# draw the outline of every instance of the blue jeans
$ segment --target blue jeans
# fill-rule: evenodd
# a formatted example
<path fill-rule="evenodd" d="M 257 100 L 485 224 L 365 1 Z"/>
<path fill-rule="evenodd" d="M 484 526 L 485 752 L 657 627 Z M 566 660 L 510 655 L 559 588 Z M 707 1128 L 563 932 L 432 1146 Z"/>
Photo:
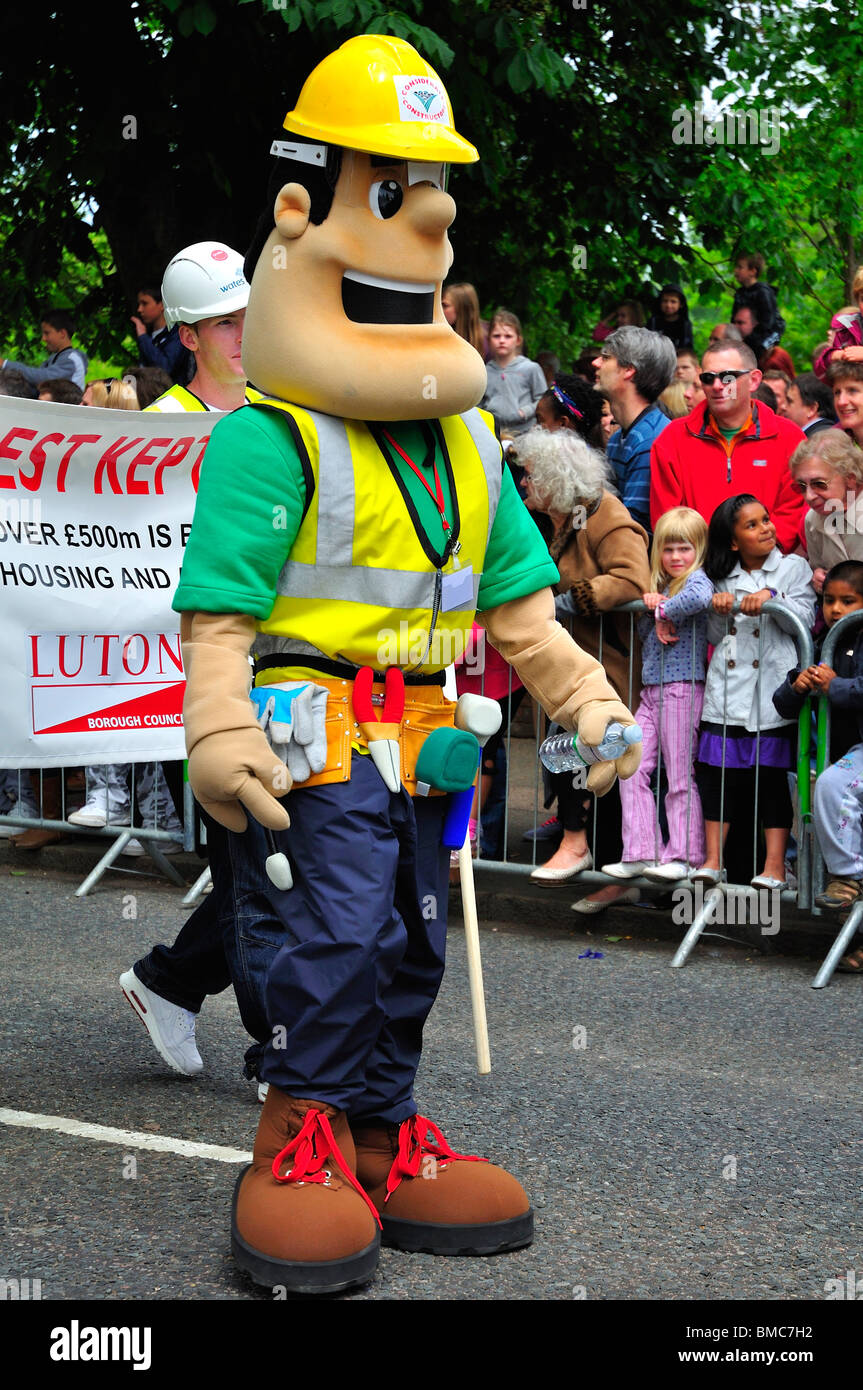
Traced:
<path fill-rule="evenodd" d="M 204 814 L 214 889 L 186 921 L 172 946 L 158 945 L 134 966 L 135 973 L 148 988 L 175 1005 L 199 1013 L 206 995 L 219 993 L 233 984 L 243 1025 L 257 1042 L 245 1052 L 245 1076 L 257 1076 L 264 1045 L 270 1037 L 265 1001 L 266 982 L 271 963 L 285 940 L 285 923 L 279 911 L 286 896 L 267 880 L 264 864 L 269 851 L 263 829 L 250 817 L 246 832 L 235 835 Z"/>

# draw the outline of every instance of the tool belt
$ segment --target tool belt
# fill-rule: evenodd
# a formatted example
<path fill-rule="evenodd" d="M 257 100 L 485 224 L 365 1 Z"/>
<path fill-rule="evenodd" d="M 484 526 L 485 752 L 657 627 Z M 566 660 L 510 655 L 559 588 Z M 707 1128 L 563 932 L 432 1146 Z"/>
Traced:
<path fill-rule="evenodd" d="M 326 719 L 327 759 L 324 770 L 297 784 L 297 790 L 350 780 L 353 755 L 367 756 L 367 741 L 361 731 L 353 707 L 353 680 L 310 673 L 308 678 L 328 690 Z M 412 796 L 416 794 L 416 764 L 423 742 L 436 728 L 453 727 L 455 703 L 444 696 L 441 685 L 431 675 L 429 684 L 406 683 L 404 712 L 399 731 L 402 784 Z M 373 699 L 379 695 L 383 701 L 384 687 L 382 680 L 373 685 Z M 288 679 L 304 679 L 295 670 L 291 670 Z M 431 796 L 446 794 L 432 789 Z"/>

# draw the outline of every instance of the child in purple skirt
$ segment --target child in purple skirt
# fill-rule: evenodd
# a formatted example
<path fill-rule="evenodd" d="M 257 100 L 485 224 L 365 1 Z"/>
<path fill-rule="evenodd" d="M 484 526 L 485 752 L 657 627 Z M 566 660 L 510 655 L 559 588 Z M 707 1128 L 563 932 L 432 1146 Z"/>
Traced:
<path fill-rule="evenodd" d="M 707 652 L 707 616 L 714 590 L 702 567 L 709 533 L 704 519 L 692 509 L 680 506 L 664 514 L 657 523 L 651 550 L 652 591 L 642 595 L 649 613 L 638 621 L 642 641 L 643 687 L 636 719 L 643 731 L 643 755 L 638 773 L 620 785 L 623 826 L 623 858 L 620 863 L 604 865 L 602 872 L 621 879 L 644 876 L 657 882 L 677 882 L 704 858 L 704 829 L 701 805 L 694 773 L 694 757 L 704 695 Z M 664 844 L 649 780 L 660 759 L 669 783 L 665 802 L 669 840 Z"/>
<path fill-rule="evenodd" d="M 778 890 L 785 887 L 784 857 L 793 816 L 786 772 L 795 766 L 796 724 L 783 718 L 773 706 L 772 693 L 797 660 L 792 613 L 808 630 L 814 618 L 815 597 L 810 566 L 802 556 L 783 554 L 776 545 L 776 529 L 765 506 L 752 494 L 740 494 L 723 502 L 711 516 L 705 570 L 716 586 L 707 638 L 717 644 L 708 671 L 696 770 L 704 814 L 707 851 L 704 863 L 693 878 L 712 883 L 719 881 L 722 849 L 732 820 L 750 816 L 754 804 L 764 832 L 766 850 L 763 869 L 751 881 L 752 887 Z M 762 610 L 765 602 L 778 599 L 784 610 L 768 616 Z M 736 602 L 740 612 L 731 616 Z"/>

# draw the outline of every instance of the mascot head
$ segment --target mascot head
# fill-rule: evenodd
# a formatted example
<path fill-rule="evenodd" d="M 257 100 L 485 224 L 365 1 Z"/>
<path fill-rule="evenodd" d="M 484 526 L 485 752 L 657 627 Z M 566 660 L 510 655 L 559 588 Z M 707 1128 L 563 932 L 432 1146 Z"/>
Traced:
<path fill-rule="evenodd" d="M 312 71 L 284 125 L 292 138 L 273 142 L 280 168 L 245 267 L 251 288 L 243 346 L 243 363 L 250 381 L 264 393 L 329 414 L 364 420 L 422 419 L 460 413 L 476 404 L 486 389 L 486 371 L 480 356 L 448 324 L 441 309 L 441 286 L 453 260 L 447 230 L 455 217 L 455 204 L 446 190 L 447 164 L 477 161 L 477 150 L 455 132 L 449 98 L 438 76 L 409 44 L 391 37 L 365 36 L 349 40 Z"/>

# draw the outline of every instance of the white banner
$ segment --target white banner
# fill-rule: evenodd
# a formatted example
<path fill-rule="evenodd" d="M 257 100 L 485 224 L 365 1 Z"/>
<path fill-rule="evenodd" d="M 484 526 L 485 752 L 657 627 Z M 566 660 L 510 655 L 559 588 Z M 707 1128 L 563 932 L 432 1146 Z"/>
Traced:
<path fill-rule="evenodd" d="M 218 413 L 136 413 L 0 397 L 0 629 L 4 673 L 0 689 L 0 767 L 43 767 L 184 758 L 182 702 L 184 685 L 178 617 L 171 608 L 193 515 L 201 458 Z"/>

